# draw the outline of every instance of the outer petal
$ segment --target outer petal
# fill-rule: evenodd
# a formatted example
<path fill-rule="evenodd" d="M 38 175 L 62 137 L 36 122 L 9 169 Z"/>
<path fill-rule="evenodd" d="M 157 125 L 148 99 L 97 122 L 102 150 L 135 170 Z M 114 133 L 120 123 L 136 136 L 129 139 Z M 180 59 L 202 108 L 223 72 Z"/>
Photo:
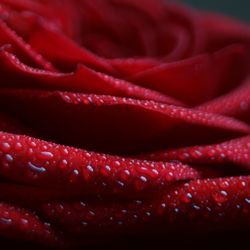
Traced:
<path fill-rule="evenodd" d="M 211 55 L 207 54 L 172 63 L 162 64 L 156 67 L 144 71 L 133 76 L 128 77 L 129 80 L 138 84 L 158 91 L 176 98 L 188 104 L 193 105 L 203 102 L 212 98 L 217 95 L 226 91 L 234 86 L 244 79 L 248 71 L 249 59 L 248 54 L 249 52 L 246 46 L 242 45 L 233 45 Z"/>
<path fill-rule="evenodd" d="M 241 138 L 229 141 L 224 142 L 219 144 L 215 144 L 206 146 L 199 146 L 184 148 L 180 148 L 173 150 L 163 151 L 146 156 L 143 156 L 144 158 L 154 160 L 159 160 L 163 161 L 176 160 L 187 163 L 201 163 L 208 164 L 206 163 L 212 164 L 215 168 L 219 164 L 233 163 L 234 164 L 240 166 L 245 169 L 250 170 L 250 137 L 246 136 Z"/>
<path fill-rule="evenodd" d="M 33 65 L 49 70 L 54 71 L 54 68 L 51 63 L 44 58 L 38 53 L 28 44 L 10 28 L 8 26 L 4 21 L 0 20 L 0 45 L 2 46 L 7 44 L 13 46 L 14 50 L 17 54 L 18 55 L 23 58 L 23 60 L 32 65 Z"/>
<path fill-rule="evenodd" d="M 29 183 L 45 187 L 63 187 L 67 186 L 67 190 L 74 190 L 87 195 L 105 193 L 111 194 L 120 193 L 130 196 L 146 190 L 150 191 L 161 189 L 173 182 L 179 180 L 191 179 L 199 177 L 199 173 L 190 167 L 176 163 L 156 163 L 148 161 L 129 159 L 99 154 L 62 146 L 23 136 L 0 133 L 0 154 L 1 160 L 0 169 L 1 175 L 8 179 L 25 183 Z"/>
<path fill-rule="evenodd" d="M 161 145 L 168 147 L 187 145 L 188 142 L 192 145 L 196 143 L 213 143 L 240 135 L 245 133 L 249 133 L 249 126 L 237 120 L 223 116 L 191 109 L 149 101 L 145 101 L 107 96 L 88 95 L 62 92 L 51 92 L 23 90 L 6 90 L 2 89 L 0 92 L 0 102 L 7 107 L 9 112 L 16 115 L 25 125 L 29 125 L 43 137 L 68 145 L 77 145 L 80 147 L 97 151 L 125 154 L 133 153 L 134 154 L 143 152 L 145 150 L 154 150 Z M 194 139 L 189 141 L 189 137 Z"/>
<path fill-rule="evenodd" d="M 3 51 L 0 51 L 1 55 L 2 67 L 1 71 L 3 72 L 4 76 L 2 87 L 11 87 L 24 88 L 31 87 L 31 88 L 68 90 L 80 92 L 101 94 L 105 94 L 128 97 L 134 97 L 140 99 L 153 100 L 166 103 L 180 105 L 181 103 L 173 98 L 164 95 L 158 92 L 138 86 L 126 81 L 118 79 L 102 73 L 93 70 L 83 65 L 79 65 L 76 71 L 71 73 L 57 73 L 49 71 L 41 70 L 27 66 L 21 62 L 13 54 L 8 52 L 3 47 Z"/>
<path fill-rule="evenodd" d="M 225 17 L 225 16 L 213 13 L 209 13 L 203 12 L 201 15 L 201 20 L 202 26 L 206 29 L 207 35 L 207 50 L 215 50 L 226 46 L 233 43 L 241 43 L 250 44 L 250 29 L 248 25 L 233 19 L 229 17 Z"/>
<path fill-rule="evenodd" d="M 250 110 L 250 79 L 248 76 L 247 78 L 242 85 L 228 93 L 219 97 L 209 101 L 199 106 L 198 108 L 205 111 L 210 112 L 227 115 L 236 117 L 247 122 L 250 122 L 249 116 Z"/>
<path fill-rule="evenodd" d="M 250 184 L 249 177 L 236 177 L 234 178 L 227 178 L 207 180 L 199 180 L 179 185 L 170 189 L 166 193 L 162 193 L 157 197 L 147 200 L 136 200 L 129 202 L 103 202 L 103 200 L 98 200 L 90 201 L 83 199 L 79 202 L 58 203 L 58 202 L 45 204 L 42 209 L 48 218 L 68 231 L 76 235 L 104 235 L 128 232 L 133 233 L 144 232 L 142 233 L 150 232 L 153 234 L 161 233 L 165 234 L 175 230 L 179 232 L 189 230 L 200 230 L 204 231 L 212 229 L 216 230 L 223 229 L 249 228 L 250 198 L 249 186 Z"/>
<path fill-rule="evenodd" d="M 62 241 L 60 242 L 58 237 L 55 232 L 51 228 L 50 223 L 45 223 L 39 219 L 36 215 L 29 211 L 18 207 L 9 205 L 4 203 L 0 203 L 0 236 L 9 238 L 15 240 L 23 240 L 35 243 L 39 243 L 46 246 L 58 246 L 62 245 Z"/>

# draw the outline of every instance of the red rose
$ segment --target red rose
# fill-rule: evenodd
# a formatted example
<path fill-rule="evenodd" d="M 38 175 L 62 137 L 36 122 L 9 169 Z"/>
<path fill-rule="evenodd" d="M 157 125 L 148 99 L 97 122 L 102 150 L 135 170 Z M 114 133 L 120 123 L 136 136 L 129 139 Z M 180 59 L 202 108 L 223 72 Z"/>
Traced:
<path fill-rule="evenodd" d="M 179 5 L 153 0 L 1 0 L 0 7 L 0 102 L 1 106 L 0 125 L 0 237 L 59 247 L 92 244 L 96 240 L 128 235 L 151 235 L 178 232 L 235 229 L 248 229 L 250 221 L 250 135 L 250 27 L 223 16 L 197 11 Z"/>

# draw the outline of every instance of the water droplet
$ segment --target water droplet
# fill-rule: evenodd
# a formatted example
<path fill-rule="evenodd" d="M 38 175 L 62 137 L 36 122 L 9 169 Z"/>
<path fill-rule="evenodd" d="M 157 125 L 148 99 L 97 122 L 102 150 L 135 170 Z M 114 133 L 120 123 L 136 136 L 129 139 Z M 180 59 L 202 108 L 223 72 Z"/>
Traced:
<path fill-rule="evenodd" d="M 223 190 L 220 192 L 223 196 L 227 196 L 228 195 L 226 191 Z"/>
<path fill-rule="evenodd" d="M 85 203 L 81 201 L 80 204 L 81 207 L 85 207 L 87 205 Z"/>
<path fill-rule="evenodd" d="M 54 155 L 50 152 L 44 151 L 42 153 L 41 151 L 39 158 L 41 159 L 48 160 L 52 158 L 53 158 Z"/>
<path fill-rule="evenodd" d="M 88 223 L 84 221 L 81 223 L 85 228 L 87 226 L 88 224 Z"/>
<path fill-rule="evenodd" d="M 69 153 L 68 149 L 65 148 L 63 151 L 65 155 L 68 155 Z"/>
<path fill-rule="evenodd" d="M 111 167 L 107 165 L 106 164 L 105 168 L 107 171 L 111 171 Z"/>
<path fill-rule="evenodd" d="M 162 203 L 161 206 L 161 207 L 166 208 L 167 207 L 166 203 Z"/>
<path fill-rule="evenodd" d="M 129 170 L 124 170 L 124 172 L 128 177 L 130 174 Z"/>
<path fill-rule="evenodd" d="M 123 182 L 119 181 L 117 181 L 117 183 L 120 187 L 124 187 L 125 185 Z"/>
<path fill-rule="evenodd" d="M 197 156 L 202 156 L 202 153 L 198 150 L 196 150 L 194 151 Z"/>
<path fill-rule="evenodd" d="M 88 165 L 87 168 L 90 172 L 94 172 L 94 168 L 90 165 Z"/>
<path fill-rule="evenodd" d="M 147 182 L 147 178 L 143 176 L 140 176 L 140 180 L 145 183 Z"/>
<path fill-rule="evenodd" d="M 250 198 L 245 198 L 245 202 L 249 205 L 250 205 Z"/>
<path fill-rule="evenodd" d="M 152 169 L 152 173 L 153 171 L 154 176 L 158 176 L 159 174 L 159 173 L 156 169 Z"/>
<path fill-rule="evenodd" d="M 29 148 L 28 151 L 28 155 L 32 155 L 33 153 L 34 152 L 32 148 Z"/>
<path fill-rule="evenodd" d="M 240 209 L 241 207 L 238 203 L 236 206 L 237 209 Z"/>
<path fill-rule="evenodd" d="M 45 227 L 50 228 L 51 226 L 51 224 L 47 222 L 44 223 Z"/>
<path fill-rule="evenodd" d="M 65 160 L 62 160 L 62 162 L 65 166 L 66 165 L 68 164 L 67 160 L 63 159 Z"/>
<path fill-rule="evenodd" d="M 206 209 L 209 213 L 210 212 L 213 210 L 209 207 L 206 207 Z"/>
<path fill-rule="evenodd" d="M 181 195 L 181 200 L 185 203 L 189 203 L 192 198 L 192 194 L 190 193 L 185 194 L 187 193 L 185 193 Z"/>
<path fill-rule="evenodd" d="M 246 185 L 247 185 L 245 181 L 241 181 L 240 183 L 241 187 L 246 187 Z"/>
<path fill-rule="evenodd" d="M 138 181 L 138 179 L 135 180 L 135 188 L 138 190 L 143 190 L 146 186 L 147 181 L 148 181 L 146 177 L 144 176 L 140 176 Z"/>
<path fill-rule="evenodd" d="M 94 212 L 90 210 L 88 213 L 88 218 L 96 216 L 95 215 L 95 213 Z"/>
<path fill-rule="evenodd" d="M 36 143 L 32 141 L 31 143 L 30 141 L 30 145 L 33 147 L 36 147 L 38 145 Z"/>
<path fill-rule="evenodd" d="M 5 142 L 1 144 L 1 148 L 3 152 L 8 152 L 10 148 L 11 147 L 9 143 Z"/>
<path fill-rule="evenodd" d="M 179 213 L 179 208 L 174 208 L 174 212 L 177 213 Z"/>
<path fill-rule="evenodd" d="M 28 224 L 28 220 L 23 218 L 21 220 L 22 224 L 27 225 Z"/>
<path fill-rule="evenodd" d="M 100 170 L 103 175 L 106 176 L 110 175 L 111 169 L 112 168 L 108 165 L 105 166 L 100 169 L 102 170 Z"/>
<path fill-rule="evenodd" d="M 213 197 L 217 204 L 226 202 L 228 198 L 227 199 L 227 195 L 228 195 L 226 191 L 222 190 L 222 191 L 217 192 L 213 194 Z"/>
<path fill-rule="evenodd" d="M 73 172 L 75 175 L 79 175 L 79 171 L 76 169 L 74 169 Z"/>
<path fill-rule="evenodd" d="M 72 102 L 72 98 L 71 100 L 70 96 L 64 94 L 62 97 L 63 97 L 65 101 L 71 103 Z"/>
<path fill-rule="evenodd" d="M 200 210 L 200 207 L 194 204 L 192 204 L 192 208 L 194 208 L 196 210 Z"/>
<path fill-rule="evenodd" d="M 127 170 L 125 170 L 120 173 L 120 177 L 123 181 L 127 181 L 129 179 L 130 175 L 130 171 L 126 169 Z"/>
<path fill-rule="evenodd" d="M 46 172 L 46 169 L 43 167 L 41 167 L 37 166 L 30 162 L 28 162 L 28 165 L 31 170 L 36 172 L 37 173 L 42 173 Z"/>
<path fill-rule="evenodd" d="M 218 185 L 222 188 L 226 188 L 230 186 L 229 182 L 227 181 L 223 181 Z"/>
<path fill-rule="evenodd" d="M 12 222 L 12 220 L 8 218 L 0 218 L 0 223 L 7 225 L 10 225 Z"/>
<path fill-rule="evenodd" d="M 173 177 L 174 176 L 172 172 L 168 172 L 166 175 L 166 180 L 168 181 L 172 181 Z"/>
<path fill-rule="evenodd" d="M 7 154 L 6 153 L 5 158 L 7 162 L 12 162 L 13 161 L 13 157 L 9 154 Z"/>
<path fill-rule="evenodd" d="M 63 169 L 68 165 L 68 161 L 66 159 L 62 160 L 59 164 L 59 168 Z"/>
<path fill-rule="evenodd" d="M 18 151 L 22 149 L 22 144 L 18 142 L 15 144 L 15 149 Z"/>
<path fill-rule="evenodd" d="M 220 155 L 222 159 L 225 159 L 226 157 L 227 156 L 223 153 L 220 154 Z"/>
<path fill-rule="evenodd" d="M 118 161 L 116 161 L 114 162 L 116 166 L 120 166 L 122 164 Z"/>
<path fill-rule="evenodd" d="M 141 205 L 143 202 L 140 200 L 135 200 L 135 203 L 139 205 Z"/>
<path fill-rule="evenodd" d="M 138 215 L 134 214 L 133 217 L 134 219 L 138 219 Z"/>

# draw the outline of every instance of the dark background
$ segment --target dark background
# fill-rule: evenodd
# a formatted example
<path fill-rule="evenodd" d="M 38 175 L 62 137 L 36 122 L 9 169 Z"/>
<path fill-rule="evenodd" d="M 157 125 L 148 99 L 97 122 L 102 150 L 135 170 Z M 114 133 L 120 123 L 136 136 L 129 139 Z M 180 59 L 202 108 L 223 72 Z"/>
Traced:
<path fill-rule="evenodd" d="M 236 17 L 239 19 L 250 22 L 250 0 L 179 0 L 179 2 L 181 2 L 186 3 L 195 7 L 224 13 L 228 15 Z"/>

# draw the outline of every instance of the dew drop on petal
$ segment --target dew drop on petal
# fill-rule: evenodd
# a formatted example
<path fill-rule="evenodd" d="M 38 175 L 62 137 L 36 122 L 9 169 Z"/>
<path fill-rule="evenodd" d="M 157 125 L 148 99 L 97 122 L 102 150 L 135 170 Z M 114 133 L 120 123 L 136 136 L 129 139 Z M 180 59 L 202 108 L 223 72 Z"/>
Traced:
<path fill-rule="evenodd" d="M 42 173 L 46 172 L 46 169 L 43 167 L 41 167 L 37 166 L 30 162 L 28 162 L 28 165 L 31 170 L 37 173 Z"/>
<path fill-rule="evenodd" d="M 63 169 L 68 165 L 68 161 L 65 159 L 63 159 L 59 164 L 59 168 L 62 169 Z"/>
<path fill-rule="evenodd" d="M 240 187 L 243 188 L 247 186 L 247 185 L 245 181 L 241 181 L 240 183 Z"/>
<path fill-rule="evenodd" d="M 90 165 L 88 165 L 87 168 L 90 172 L 94 172 L 94 168 Z"/>
<path fill-rule="evenodd" d="M 217 204 L 226 202 L 228 198 L 227 197 L 228 195 L 226 191 L 222 190 L 223 191 L 215 192 L 213 195 L 213 197 L 215 201 Z"/>
<path fill-rule="evenodd" d="M 245 198 L 245 202 L 249 205 L 250 205 L 250 198 Z"/>
<path fill-rule="evenodd" d="M 40 153 L 39 158 L 41 159 L 48 160 L 52 158 L 53 158 L 54 155 L 50 152 L 44 151 Z"/>
<path fill-rule="evenodd" d="M 179 211 L 179 208 L 174 208 L 174 212 L 177 213 L 179 213 L 180 209 Z"/>
<path fill-rule="evenodd" d="M 166 203 L 162 203 L 161 206 L 161 207 L 166 208 L 167 207 Z"/>
<path fill-rule="evenodd" d="M 1 224 L 10 225 L 12 222 L 12 220 L 8 218 L 0 218 L 0 222 Z"/>
<path fill-rule="evenodd" d="M 119 181 L 117 181 L 118 186 L 120 187 L 124 187 L 125 185 L 123 182 Z"/>
<path fill-rule="evenodd" d="M 7 162 L 12 162 L 14 160 L 12 156 L 13 155 L 7 154 L 6 153 L 5 158 Z"/>
<path fill-rule="evenodd" d="M 18 151 L 22 149 L 22 144 L 19 142 L 18 141 L 15 145 L 15 150 L 16 150 Z"/>
<path fill-rule="evenodd" d="M 23 218 L 22 217 L 21 221 L 23 225 L 27 225 L 28 224 L 28 220 Z"/>
<path fill-rule="evenodd" d="M 182 194 L 180 198 L 181 198 L 181 200 L 185 203 L 189 203 L 192 198 L 192 194 L 190 193 L 186 193 Z"/>
<path fill-rule="evenodd" d="M 73 172 L 75 175 L 79 175 L 79 171 L 76 169 L 74 169 Z"/>
<path fill-rule="evenodd" d="M 111 167 L 108 165 L 106 165 L 100 169 L 101 173 L 105 176 L 108 176 L 111 172 Z"/>
<path fill-rule="evenodd" d="M 198 205 L 194 204 L 192 204 L 192 208 L 194 208 L 196 210 L 200 210 L 200 207 Z"/>
<path fill-rule="evenodd" d="M 122 171 L 121 170 L 120 177 L 123 181 L 127 181 L 130 177 L 130 175 L 131 175 L 129 170 L 125 169 L 126 170 Z"/>
<path fill-rule="evenodd" d="M 141 181 L 146 183 L 148 180 L 145 176 L 140 176 L 140 179 Z"/>
<path fill-rule="evenodd" d="M 1 148 L 3 152 L 8 152 L 10 148 L 10 144 L 6 142 L 5 142 L 1 144 Z"/>
<path fill-rule="evenodd" d="M 64 154 L 67 155 L 69 154 L 68 148 L 67 150 L 66 147 L 63 151 Z"/>
<path fill-rule="evenodd" d="M 226 188 L 230 186 L 229 182 L 228 181 L 224 181 L 219 184 L 221 188 Z"/>
<path fill-rule="evenodd" d="M 81 223 L 85 228 L 87 226 L 88 224 L 88 223 L 84 221 Z"/>

